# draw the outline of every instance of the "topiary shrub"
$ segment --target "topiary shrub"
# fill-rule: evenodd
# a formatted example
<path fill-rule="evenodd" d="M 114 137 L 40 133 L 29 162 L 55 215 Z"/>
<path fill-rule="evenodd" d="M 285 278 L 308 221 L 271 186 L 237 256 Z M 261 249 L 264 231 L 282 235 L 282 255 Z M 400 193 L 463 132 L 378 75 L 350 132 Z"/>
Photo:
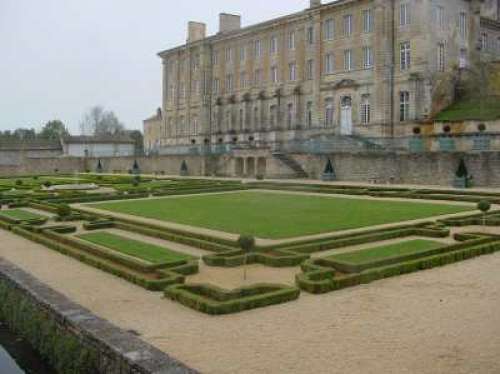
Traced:
<path fill-rule="evenodd" d="M 20 186 L 23 185 L 23 181 L 19 179 L 15 181 L 16 186 Z"/>
<path fill-rule="evenodd" d="M 246 267 L 248 260 L 248 255 L 255 247 L 255 239 L 253 236 L 247 235 L 240 235 L 240 236 L 237 241 L 238 246 L 243 250 L 245 254 L 244 259 L 244 280 L 246 280 L 247 276 L 247 271 Z"/>
<path fill-rule="evenodd" d="M 486 225 L 486 215 L 489 210 L 490 212 L 491 207 L 491 203 L 489 201 L 483 200 L 479 202 L 477 206 L 478 210 L 480 210 L 483 214 L 483 225 Z"/>
<path fill-rule="evenodd" d="M 57 215 L 60 217 L 66 217 L 70 215 L 71 215 L 71 209 L 69 205 L 65 204 L 59 204 L 57 208 Z"/>

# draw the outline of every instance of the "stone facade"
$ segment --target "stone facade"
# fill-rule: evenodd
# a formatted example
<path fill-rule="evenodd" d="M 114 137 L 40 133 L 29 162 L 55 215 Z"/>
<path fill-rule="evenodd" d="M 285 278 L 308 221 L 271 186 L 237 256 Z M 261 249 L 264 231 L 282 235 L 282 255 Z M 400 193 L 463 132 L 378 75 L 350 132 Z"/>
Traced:
<path fill-rule="evenodd" d="M 453 81 L 460 71 L 469 70 L 483 61 L 500 56 L 500 22 L 498 0 L 344 0 L 326 4 L 312 0 L 309 9 L 242 29 L 240 16 L 220 14 L 220 32 L 207 38 L 205 24 L 189 22 L 187 44 L 160 53 L 163 65 L 163 99 L 161 112 L 144 122 L 146 150 L 155 150 L 206 144 L 249 144 L 254 147 L 272 147 L 276 144 L 322 136 L 351 135 L 370 137 L 390 137 L 411 135 L 415 123 L 424 123 L 453 100 Z"/>

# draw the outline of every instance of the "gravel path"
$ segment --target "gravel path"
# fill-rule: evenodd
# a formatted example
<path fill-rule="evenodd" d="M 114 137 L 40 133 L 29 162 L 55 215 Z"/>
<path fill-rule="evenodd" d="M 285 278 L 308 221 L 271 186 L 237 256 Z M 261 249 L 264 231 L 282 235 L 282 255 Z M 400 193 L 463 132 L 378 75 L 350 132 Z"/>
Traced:
<path fill-rule="evenodd" d="M 137 330 L 145 340 L 205 373 L 299 373 L 402 374 L 406 373 L 433 374 L 500 374 L 500 254 L 486 256 L 445 267 L 381 281 L 321 296 L 303 293 L 298 301 L 224 317 L 208 317 L 173 302 L 161 299 L 160 294 L 147 292 L 127 282 L 4 231 L 0 231 L 0 255 L 97 314 L 123 328 Z M 250 277 L 257 276 L 258 267 L 249 268 Z M 238 275 L 235 270 L 228 276 L 235 282 Z M 208 275 L 202 270 L 206 277 L 218 278 L 222 274 Z"/>

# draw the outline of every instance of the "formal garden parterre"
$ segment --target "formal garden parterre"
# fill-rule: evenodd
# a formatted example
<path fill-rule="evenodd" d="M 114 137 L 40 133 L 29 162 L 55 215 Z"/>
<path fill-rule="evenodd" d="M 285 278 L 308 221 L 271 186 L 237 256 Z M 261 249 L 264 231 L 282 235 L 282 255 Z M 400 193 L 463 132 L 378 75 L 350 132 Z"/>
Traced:
<path fill-rule="evenodd" d="M 80 174 L 76 175 L 30 176 L 14 179 L 0 179 L 0 227 L 131 282 L 148 290 L 161 292 L 166 298 L 201 312 L 215 315 L 231 313 L 297 300 L 301 291 L 315 294 L 329 292 L 394 276 L 445 265 L 500 250 L 500 236 L 485 232 L 481 228 L 500 226 L 500 211 L 494 206 L 500 203 L 500 193 L 456 190 L 419 190 L 385 187 L 264 182 L 245 183 L 228 180 L 167 178 L 133 175 Z M 189 278 L 203 269 L 200 264 L 219 268 L 240 267 L 244 269 L 252 263 L 273 268 L 292 267 L 301 269 L 293 285 L 268 283 L 266 279 L 234 289 L 223 289 L 211 284 L 194 284 Z M 177 246 L 186 246 L 205 255 L 196 257 Z M 450 229 L 466 227 L 450 237 Z M 482 211 L 478 212 L 476 205 L 482 202 Z"/>

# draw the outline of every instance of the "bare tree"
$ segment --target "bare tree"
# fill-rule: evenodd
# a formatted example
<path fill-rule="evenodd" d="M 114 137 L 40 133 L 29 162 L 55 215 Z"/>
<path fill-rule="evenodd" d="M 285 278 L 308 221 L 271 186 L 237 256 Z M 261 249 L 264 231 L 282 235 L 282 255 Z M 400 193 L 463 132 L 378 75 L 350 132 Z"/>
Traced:
<path fill-rule="evenodd" d="M 81 134 L 86 135 L 102 136 L 103 135 L 115 135 L 125 132 L 125 127 L 118 119 L 114 112 L 104 110 L 103 106 L 94 106 L 85 114 L 80 126 L 80 130 Z"/>

